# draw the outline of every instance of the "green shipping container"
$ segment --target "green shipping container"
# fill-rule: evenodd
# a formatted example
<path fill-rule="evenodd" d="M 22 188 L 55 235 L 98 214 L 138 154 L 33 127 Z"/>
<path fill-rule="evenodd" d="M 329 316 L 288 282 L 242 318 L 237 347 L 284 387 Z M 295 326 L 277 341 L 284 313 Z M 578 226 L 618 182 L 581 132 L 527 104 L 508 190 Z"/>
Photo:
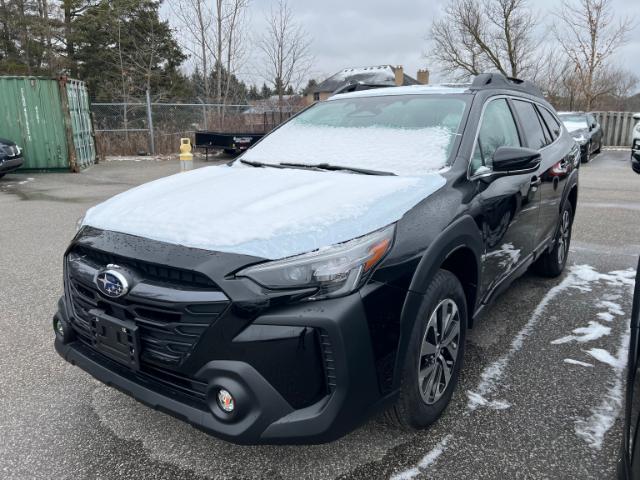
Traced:
<path fill-rule="evenodd" d="M 76 172 L 96 162 L 96 156 L 94 138 L 87 92 L 83 82 L 64 78 L 56 79 L 37 77 L 0 77 L 0 137 L 10 139 L 22 147 L 25 161 L 23 169 L 34 170 L 70 170 Z"/>

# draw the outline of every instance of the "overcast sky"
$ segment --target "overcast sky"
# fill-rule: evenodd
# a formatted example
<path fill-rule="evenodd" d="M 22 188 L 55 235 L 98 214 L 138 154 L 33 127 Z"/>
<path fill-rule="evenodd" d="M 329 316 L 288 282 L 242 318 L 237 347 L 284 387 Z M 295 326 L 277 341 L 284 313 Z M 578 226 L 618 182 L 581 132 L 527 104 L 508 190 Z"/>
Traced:
<path fill-rule="evenodd" d="M 387 64 L 404 66 L 405 72 L 414 77 L 418 68 L 428 67 L 432 72 L 432 78 L 438 79 L 435 67 L 424 58 L 424 53 L 428 50 L 427 33 L 433 19 L 441 15 L 448 0 L 289 0 L 297 19 L 304 27 L 312 39 L 311 49 L 315 59 L 311 76 L 322 79 L 346 67 Z M 621 49 L 615 61 L 640 76 L 640 0 L 612 0 L 617 15 L 635 18 L 635 27 L 626 46 Z M 264 30 L 265 18 L 274 2 L 270 0 L 252 0 L 248 19 L 249 31 L 255 34 Z M 261 83 L 260 73 L 260 61 L 254 49 L 254 55 L 241 72 L 245 80 Z M 559 4 L 558 0 L 530 0 L 530 4 L 540 13 L 542 19 L 550 19 L 552 10 Z"/>

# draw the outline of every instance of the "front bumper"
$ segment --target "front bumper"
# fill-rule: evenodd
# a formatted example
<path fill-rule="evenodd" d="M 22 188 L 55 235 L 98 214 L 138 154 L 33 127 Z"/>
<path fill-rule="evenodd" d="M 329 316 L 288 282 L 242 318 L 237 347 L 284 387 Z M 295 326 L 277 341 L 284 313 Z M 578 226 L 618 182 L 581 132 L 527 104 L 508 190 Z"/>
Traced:
<path fill-rule="evenodd" d="M 69 332 L 66 336 L 56 335 L 55 348 L 64 359 L 86 371 L 99 380 L 122 391 L 155 409 L 171 414 L 209 433 L 228 441 L 241 444 L 282 443 L 323 443 L 341 437 L 361 424 L 372 414 L 385 407 L 392 398 L 382 396 L 379 389 L 365 312 L 361 296 L 357 293 L 344 298 L 313 303 L 293 305 L 271 310 L 253 321 L 251 327 L 300 327 L 322 331 L 330 341 L 330 360 L 335 367 L 333 374 L 334 384 L 323 396 L 313 403 L 302 408 L 294 408 L 264 375 L 245 358 L 206 359 L 191 376 L 203 386 L 203 402 L 197 402 L 178 388 L 125 366 L 104 356 L 79 339 L 70 326 L 70 311 L 64 298 L 60 299 L 57 317 Z M 230 391 L 236 399 L 236 411 L 231 415 L 223 413 L 215 398 L 220 387 Z M 270 356 L 275 358 L 287 358 L 279 342 L 272 340 Z M 269 356 L 262 353 L 264 361 Z"/>
<path fill-rule="evenodd" d="M 15 158 L 8 159 L 0 160 L 0 174 L 4 174 L 12 172 L 20 168 L 23 164 L 23 157 L 19 157 Z"/>

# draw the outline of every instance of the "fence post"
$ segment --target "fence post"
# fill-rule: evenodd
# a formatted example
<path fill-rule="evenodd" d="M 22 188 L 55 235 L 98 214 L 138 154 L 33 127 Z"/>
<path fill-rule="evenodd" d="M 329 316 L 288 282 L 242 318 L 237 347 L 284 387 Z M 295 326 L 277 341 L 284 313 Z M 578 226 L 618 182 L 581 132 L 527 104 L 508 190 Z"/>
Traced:
<path fill-rule="evenodd" d="M 198 98 L 198 99 L 202 105 L 203 123 L 203 130 L 208 130 L 208 123 L 207 106 L 205 101 L 200 98 Z"/>
<path fill-rule="evenodd" d="M 147 117 L 149 136 L 149 143 L 150 153 L 155 156 L 155 147 L 154 134 L 152 114 L 151 100 L 149 88 L 146 91 L 146 99 Z"/>

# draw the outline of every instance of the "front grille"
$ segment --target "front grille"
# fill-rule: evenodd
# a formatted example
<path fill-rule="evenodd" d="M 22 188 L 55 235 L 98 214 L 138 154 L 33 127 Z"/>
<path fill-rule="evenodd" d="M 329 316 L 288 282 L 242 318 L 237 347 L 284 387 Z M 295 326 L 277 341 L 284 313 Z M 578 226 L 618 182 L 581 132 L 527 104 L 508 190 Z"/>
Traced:
<path fill-rule="evenodd" d="M 329 334 L 323 329 L 319 330 L 320 343 L 323 359 L 326 382 L 328 393 L 334 392 L 337 384 L 334 353 Z"/>
<path fill-rule="evenodd" d="M 146 262 L 92 249 L 83 247 L 76 247 L 73 252 L 83 257 L 96 265 L 105 266 L 109 264 L 115 264 L 129 268 L 139 273 L 147 280 L 161 282 L 168 282 L 173 286 L 192 288 L 212 289 L 219 290 L 213 281 L 201 273 L 192 271 L 168 267 L 162 265 Z"/>
<path fill-rule="evenodd" d="M 209 279 L 198 273 L 166 268 L 84 248 L 80 251 L 76 249 L 68 255 L 65 288 L 72 307 L 72 321 L 74 329 L 86 345 L 95 344 L 95 328 L 92 323 L 96 317 L 89 312 L 96 311 L 121 320 L 134 322 L 138 328 L 140 344 L 140 370 L 168 382 L 182 381 L 177 374 L 180 366 L 187 360 L 203 333 L 224 313 L 230 302 Z M 99 291 L 93 281 L 93 272 L 98 272 L 108 264 L 117 262 L 121 266 L 128 267 L 141 277 L 137 282 L 145 284 L 144 292 L 150 292 L 148 298 L 130 294 L 118 299 L 108 298 Z M 208 297 L 208 292 L 212 292 L 219 301 L 202 301 Z M 153 294 L 155 288 L 162 292 L 163 298 Z M 175 301 L 165 298 L 175 292 Z M 207 284 L 209 289 L 202 288 Z M 186 288 L 191 284 L 191 290 Z"/>

